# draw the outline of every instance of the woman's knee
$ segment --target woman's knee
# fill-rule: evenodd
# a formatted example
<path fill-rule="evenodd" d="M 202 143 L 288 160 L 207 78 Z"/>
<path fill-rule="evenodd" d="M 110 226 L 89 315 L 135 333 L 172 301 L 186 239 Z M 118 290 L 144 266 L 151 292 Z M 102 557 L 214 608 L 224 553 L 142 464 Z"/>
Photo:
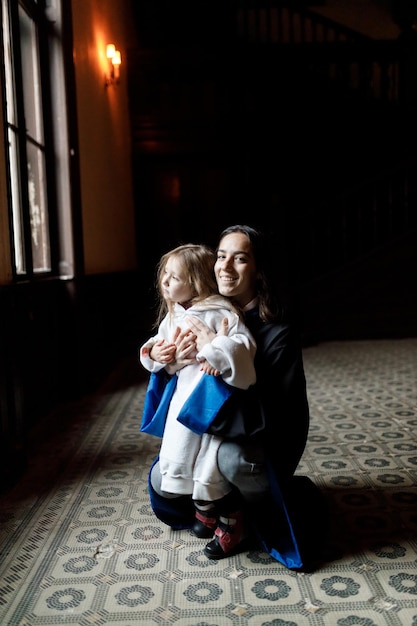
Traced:
<path fill-rule="evenodd" d="M 251 494 L 255 497 L 268 490 L 269 483 L 265 461 L 265 456 L 263 448 L 258 445 L 249 445 L 245 446 L 232 442 L 223 442 L 220 446 L 218 452 L 218 466 L 220 471 L 223 475 L 230 483 L 238 488 L 244 496 Z"/>

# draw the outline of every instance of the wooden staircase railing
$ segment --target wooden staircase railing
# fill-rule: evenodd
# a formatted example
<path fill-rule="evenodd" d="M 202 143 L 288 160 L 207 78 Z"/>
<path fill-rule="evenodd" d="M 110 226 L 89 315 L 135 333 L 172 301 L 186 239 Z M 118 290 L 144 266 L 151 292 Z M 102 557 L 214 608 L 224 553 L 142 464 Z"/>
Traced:
<path fill-rule="evenodd" d="M 263 46 L 267 48 L 279 46 L 281 55 L 290 55 L 294 54 L 288 48 L 295 47 L 298 55 L 304 54 L 312 70 L 315 62 L 315 71 L 337 82 L 345 81 L 351 90 L 360 90 L 372 97 L 396 102 L 398 98 L 399 66 L 399 47 L 395 41 L 377 41 L 306 8 L 289 7 L 272 0 L 264 0 L 260 2 L 246 0 L 240 3 L 236 10 L 236 41 L 246 46 Z"/>
<path fill-rule="evenodd" d="M 352 42 L 366 41 L 368 37 L 354 30 L 306 8 L 286 6 L 279 2 L 268 0 L 256 1 L 245 0 L 237 3 L 236 12 L 236 33 L 238 38 L 250 43 L 277 43 L 281 44 L 328 43 L 353 41 Z"/>

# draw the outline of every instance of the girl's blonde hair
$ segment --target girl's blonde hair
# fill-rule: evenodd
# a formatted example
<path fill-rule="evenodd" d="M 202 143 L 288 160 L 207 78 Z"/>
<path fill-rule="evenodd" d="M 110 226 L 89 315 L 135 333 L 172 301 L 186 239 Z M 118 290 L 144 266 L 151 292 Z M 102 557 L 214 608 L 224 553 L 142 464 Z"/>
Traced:
<path fill-rule="evenodd" d="M 162 293 L 161 285 L 166 265 L 168 260 L 174 257 L 180 260 L 182 264 L 184 275 L 194 295 L 189 304 L 194 304 L 203 300 L 212 295 L 218 294 L 218 290 L 214 272 L 214 268 L 216 256 L 213 250 L 206 245 L 184 244 L 164 254 L 161 258 L 156 269 L 156 284 L 158 296 L 158 301 L 157 318 L 154 326 L 158 326 L 166 314 L 172 312 L 173 307 L 173 303 L 165 300 Z"/>

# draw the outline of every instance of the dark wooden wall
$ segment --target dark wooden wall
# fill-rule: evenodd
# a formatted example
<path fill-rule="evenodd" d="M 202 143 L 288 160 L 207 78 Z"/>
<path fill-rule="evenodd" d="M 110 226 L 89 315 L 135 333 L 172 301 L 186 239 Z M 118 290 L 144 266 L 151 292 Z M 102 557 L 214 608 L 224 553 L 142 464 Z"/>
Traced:
<path fill-rule="evenodd" d="M 417 43 L 407 35 L 394 41 L 376 41 L 314 14 L 304 3 L 266 2 L 229 3 L 227 14 L 218 3 L 194 3 L 192 10 L 166 12 L 164 3 L 152 3 L 151 30 L 141 31 L 141 7 L 137 6 L 140 48 L 130 51 L 130 92 L 139 249 L 149 261 L 149 278 L 160 254 L 180 241 L 193 240 L 215 244 L 220 230 L 231 223 L 248 222 L 271 233 L 276 241 L 277 259 L 283 283 L 299 304 L 304 336 L 325 339 L 409 334 L 416 332 L 414 290 L 405 277 L 414 271 L 417 219 L 416 98 Z M 145 214 L 155 215 L 159 226 L 150 239 L 141 217 Z M 371 294 L 358 309 L 357 292 Z"/>

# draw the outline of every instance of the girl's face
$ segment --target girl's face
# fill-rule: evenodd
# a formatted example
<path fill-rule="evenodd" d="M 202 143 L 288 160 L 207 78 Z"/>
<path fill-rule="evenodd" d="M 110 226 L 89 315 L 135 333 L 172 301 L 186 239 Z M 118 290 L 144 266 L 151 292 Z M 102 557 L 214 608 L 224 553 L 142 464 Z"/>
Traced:
<path fill-rule="evenodd" d="M 221 239 L 217 253 L 217 260 L 215 264 L 214 270 L 220 294 L 226 297 L 233 298 L 241 308 L 251 301 L 256 295 L 256 284 L 257 272 L 256 265 L 250 241 L 244 233 L 235 232 L 227 235 Z"/>
<path fill-rule="evenodd" d="M 189 301 L 194 295 L 183 270 L 183 263 L 179 258 L 171 257 L 167 261 L 161 279 L 161 288 L 162 294 L 165 300 L 180 303 Z"/>

